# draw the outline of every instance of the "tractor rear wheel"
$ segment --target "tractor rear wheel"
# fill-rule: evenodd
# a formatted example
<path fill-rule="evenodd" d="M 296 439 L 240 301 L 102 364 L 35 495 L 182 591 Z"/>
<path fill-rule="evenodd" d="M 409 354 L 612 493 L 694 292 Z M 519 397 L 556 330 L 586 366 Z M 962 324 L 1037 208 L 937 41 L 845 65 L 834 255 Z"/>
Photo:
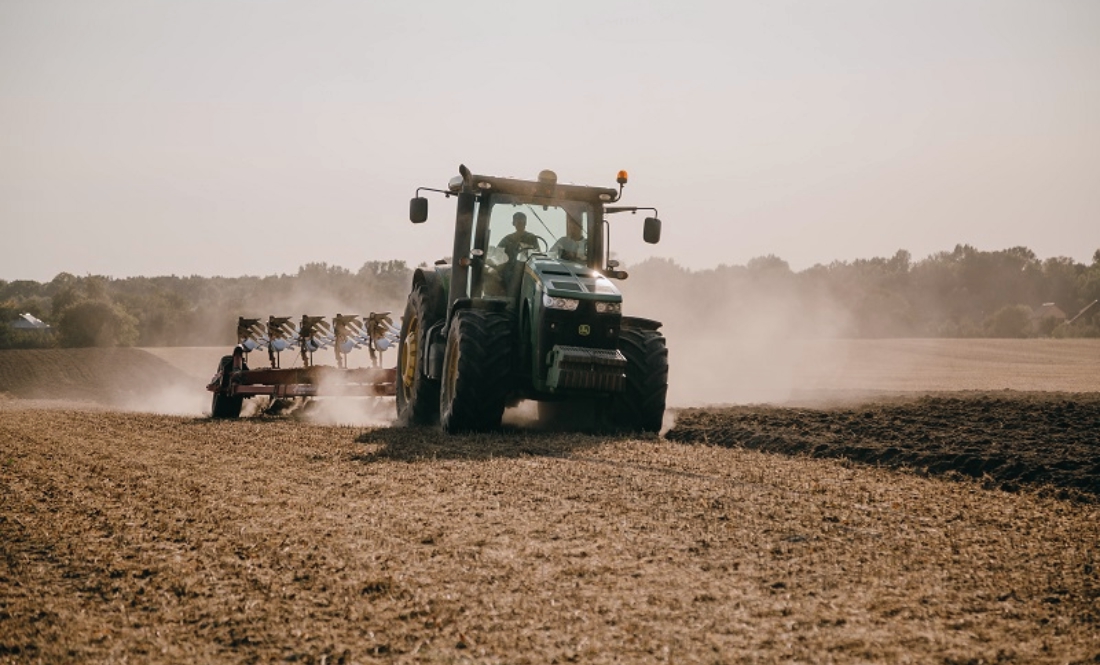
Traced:
<path fill-rule="evenodd" d="M 217 419 L 235 419 L 239 417 L 241 412 L 244 398 L 239 395 L 230 395 L 213 392 L 211 404 L 211 417 Z M 219 389 L 229 390 L 234 359 L 233 355 L 227 355 L 220 358 L 218 372 L 221 377 Z"/>
<path fill-rule="evenodd" d="M 440 416 L 443 429 L 448 433 L 491 430 L 499 428 L 511 385 L 512 351 L 514 342 L 511 317 L 503 313 L 469 309 L 458 312 L 451 324 L 448 337 L 440 401 Z"/>
<path fill-rule="evenodd" d="M 659 432 L 661 427 L 666 404 L 668 377 L 668 353 L 664 336 L 657 331 L 627 328 L 620 331 L 619 349 L 627 360 L 625 391 L 610 399 L 610 414 L 613 426 L 619 429 L 636 431 Z"/>
<path fill-rule="evenodd" d="M 419 283 L 410 293 L 403 319 L 399 338 L 396 401 L 399 420 L 407 424 L 431 425 L 437 421 L 439 416 L 439 381 L 428 378 L 421 370 L 423 357 L 427 354 L 429 342 L 426 331 L 443 316 L 438 312 L 439 306 L 432 298 L 427 285 Z"/>
<path fill-rule="evenodd" d="M 239 418 L 243 404 L 243 397 L 222 395 L 215 392 L 212 397 L 211 410 L 211 417 L 215 419 L 234 419 Z"/>

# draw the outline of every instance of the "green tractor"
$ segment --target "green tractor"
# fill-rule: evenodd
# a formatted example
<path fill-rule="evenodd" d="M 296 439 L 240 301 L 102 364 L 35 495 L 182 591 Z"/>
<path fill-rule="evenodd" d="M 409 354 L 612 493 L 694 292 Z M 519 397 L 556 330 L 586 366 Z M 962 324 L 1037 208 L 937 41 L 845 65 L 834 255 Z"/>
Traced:
<path fill-rule="evenodd" d="M 612 280 L 628 277 L 609 256 L 609 214 L 652 210 L 654 216 L 645 218 L 643 236 L 646 242 L 658 243 L 661 229 L 656 209 L 607 205 L 618 201 L 628 177 L 625 171 L 618 174 L 618 189 L 559 184 L 553 171 L 542 171 L 534 181 L 472 174 L 464 165 L 445 191 L 420 187 L 410 205 L 410 221 L 421 224 L 428 218 L 428 202 L 420 193 L 426 190 L 458 198 L 452 259 L 415 272 L 399 336 L 396 396 L 399 418 L 408 424 L 439 424 L 449 433 L 498 429 L 505 408 L 525 399 L 539 401 L 539 418 L 556 427 L 657 432 L 661 427 L 667 392 L 668 363 L 666 343 L 658 321 L 622 315 L 622 295 Z"/>

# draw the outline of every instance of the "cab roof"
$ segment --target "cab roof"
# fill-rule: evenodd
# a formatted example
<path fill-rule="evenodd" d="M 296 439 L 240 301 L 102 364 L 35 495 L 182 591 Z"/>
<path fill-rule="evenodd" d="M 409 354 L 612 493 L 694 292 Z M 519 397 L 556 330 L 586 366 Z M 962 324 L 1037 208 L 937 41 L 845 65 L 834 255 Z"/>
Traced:
<path fill-rule="evenodd" d="M 543 171 L 537 180 L 527 180 L 497 176 L 470 174 L 470 185 L 475 193 L 493 193 L 510 195 L 523 200 L 563 200 L 584 201 L 599 205 L 615 201 L 618 197 L 618 190 L 611 188 L 558 183 L 555 174 L 551 171 Z M 453 192 L 461 191 L 463 184 L 463 176 L 457 176 L 449 182 L 449 189 Z"/>

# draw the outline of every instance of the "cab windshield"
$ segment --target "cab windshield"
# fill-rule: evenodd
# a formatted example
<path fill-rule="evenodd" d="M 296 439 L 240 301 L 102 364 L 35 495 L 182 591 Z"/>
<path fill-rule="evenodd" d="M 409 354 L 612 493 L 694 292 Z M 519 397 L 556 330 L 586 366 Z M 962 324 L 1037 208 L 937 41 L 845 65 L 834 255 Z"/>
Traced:
<path fill-rule="evenodd" d="M 491 208 L 486 256 L 490 263 L 498 265 L 517 259 L 524 260 L 533 253 L 542 253 L 554 258 L 586 264 L 588 252 L 588 238 L 592 217 L 589 204 L 577 202 L 563 202 L 559 205 L 540 205 L 524 203 L 498 203 Z"/>

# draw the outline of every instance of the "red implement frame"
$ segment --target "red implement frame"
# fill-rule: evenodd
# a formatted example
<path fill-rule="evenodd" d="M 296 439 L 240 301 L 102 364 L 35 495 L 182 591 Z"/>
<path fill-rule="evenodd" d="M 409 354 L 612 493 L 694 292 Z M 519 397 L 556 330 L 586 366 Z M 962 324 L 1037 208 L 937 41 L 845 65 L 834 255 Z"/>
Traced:
<path fill-rule="evenodd" d="M 233 353 L 232 366 L 219 366 L 218 372 L 207 386 L 208 391 L 227 396 L 240 396 L 244 397 L 262 395 L 280 397 L 353 396 L 394 396 L 396 388 L 396 369 L 372 368 L 345 369 L 327 366 L 312 366 L 296 368 L 277 368 L 245 369 L 243 349 L 236 347 Z"/>

